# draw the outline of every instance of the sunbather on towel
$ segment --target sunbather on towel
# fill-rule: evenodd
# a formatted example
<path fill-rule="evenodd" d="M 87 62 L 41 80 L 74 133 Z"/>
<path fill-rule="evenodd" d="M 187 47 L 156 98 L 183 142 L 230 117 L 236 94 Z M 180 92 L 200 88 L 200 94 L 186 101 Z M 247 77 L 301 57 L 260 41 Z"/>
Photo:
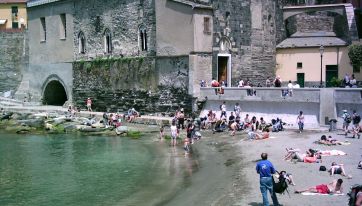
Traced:
<path fill-rule="evenodd" d="M 301 153 L 299 149 L 294 149 L 292 148 L 288 149 L 287 147 L 287 154 L 284 159 L 287 160 L 292 160 L 294 159 L 298 161 L 298 162 L 313 163 L 318 163 L 322 162 L 321 159 L 321 155 L 314 150 L 312 149 L 307 150 L 306 153 Z"/>
<path fill-rule="evenodd" d="M 342 184 L 343 182 L 342 178 L 337 180 L 335 179 L 332 183 L 326 184 L 317 185 L 317 186 L 302 190 L 296 190 L 295 193 L 300 193 L 307 192 L 325 194 L 341 194 L 343 190 Z"/>
<path fill-rule="evenodd" d="M 331 136 L 327 137 L 329 138 L 327 139 L 326 135 L 322 135 L 320 140 L 318 140 L 314 143 L 320 144 L 327 145 L 331 146 L 329 145 L 341 145 L 344 143 L 335 139 L 331 139 L 333 138 Z"/>

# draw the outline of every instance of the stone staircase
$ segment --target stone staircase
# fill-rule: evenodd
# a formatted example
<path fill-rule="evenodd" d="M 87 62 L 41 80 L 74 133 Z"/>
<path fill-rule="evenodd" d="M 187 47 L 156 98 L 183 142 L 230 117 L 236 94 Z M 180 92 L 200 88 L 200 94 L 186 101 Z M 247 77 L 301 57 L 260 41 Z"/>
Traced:
<path fill-rule="evenodd" d="M 10 98 L 0 97 L 0 105 L 1 107 L 5 106 L 9 107 L 10 106 L 22 106 L 23 104 L 24 103 L 18 100 L 12 99 Z"/>

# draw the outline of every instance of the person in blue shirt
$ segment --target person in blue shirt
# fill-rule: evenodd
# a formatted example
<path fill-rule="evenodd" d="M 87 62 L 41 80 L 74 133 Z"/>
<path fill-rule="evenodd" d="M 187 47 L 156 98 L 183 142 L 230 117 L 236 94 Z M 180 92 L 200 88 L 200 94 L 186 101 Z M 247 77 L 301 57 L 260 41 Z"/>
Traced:
<path fill-rule="evenodd" d="M 267 192 L 269 189 L 273 203 L 274 206 L 279 206 L 278 200 L 276 195 L 274 191 L 273 190 L 273 181 L 272 176 L 276 171 L 274 167 L 271 162 L 267 159 L 267 153 L 262 153 L 261 156 L 262 160 L 257 163 L 256 168 L 257 173 L 260 175 L 260 189 L 262 194 L 263 200 L 263 205 L 265 206 L 269 206 L 268 195 L 267 197 Z"/>

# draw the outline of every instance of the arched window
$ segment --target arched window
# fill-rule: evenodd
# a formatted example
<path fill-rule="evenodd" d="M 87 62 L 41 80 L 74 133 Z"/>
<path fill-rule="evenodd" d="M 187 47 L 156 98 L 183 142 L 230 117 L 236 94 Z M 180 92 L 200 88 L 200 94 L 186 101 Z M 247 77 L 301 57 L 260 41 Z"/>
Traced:
<path fill-rule="evenodd" d="M 142 24 L 139 28 L 139 46 L 141 51 L 147 51 L 148 47 L 147 49 L 147 34 L 146 29 Z"/>
<path fill-rule="evenodd" d="M 106 29 L 104 32 L 104 49 L 105 53 L 112 53 L 112 40 L 111 33 L 109 29 Z"/>
<path fill-rule="evenodd" d="M 83 32 L 81 32 L 83 31 L 79 32 L 78 37 L 78 43 L 79 53 L 81 54 L 85 54 L 86 48 L 86 40 Z"/>

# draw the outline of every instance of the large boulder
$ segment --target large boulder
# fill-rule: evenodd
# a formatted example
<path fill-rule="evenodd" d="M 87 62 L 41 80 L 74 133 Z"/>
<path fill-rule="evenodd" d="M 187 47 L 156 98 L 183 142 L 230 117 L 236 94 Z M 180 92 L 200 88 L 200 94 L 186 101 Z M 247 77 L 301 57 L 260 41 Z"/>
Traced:
<path fill-rule="evenodd" d="M 20 125 L 32 127 L 39 128 L 43 128 L 44 124 L 44 120 L 42 119 L 31 119 L 27 120 L 19 120 L 17 121 Z"/>

